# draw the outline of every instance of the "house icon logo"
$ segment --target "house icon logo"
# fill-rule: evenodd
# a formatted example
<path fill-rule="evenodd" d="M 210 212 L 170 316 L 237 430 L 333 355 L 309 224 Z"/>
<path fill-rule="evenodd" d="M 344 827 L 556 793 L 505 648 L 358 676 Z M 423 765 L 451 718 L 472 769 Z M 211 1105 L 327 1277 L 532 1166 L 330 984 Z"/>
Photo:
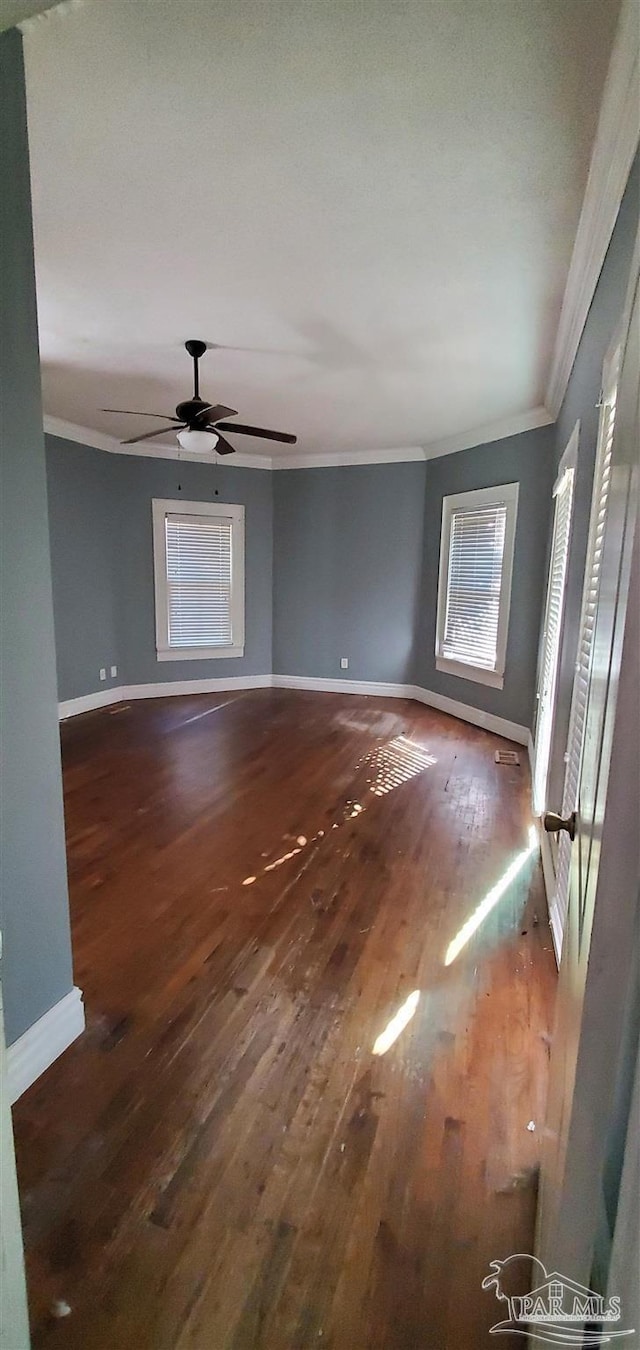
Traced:
<path fill-rule="evenodd" d="M 616 1297 L 605 1298 L 557 1272 L 549 1273 L 537 1258 L 520 1252 L 502 1261 L 495 1260 L 490 1263 L 490 1272 L 481 1283 L 484 1290 L 493 1288 L 498 1299 L 508 1305 L 509 1317 L 491 1327 L 491 1334 L 519 1334 L 525 1337 L 535 1334 L 539 1341 L 558 1346 L 592 1347 L 607 1346 L 619 1338 L 633 1334 L 632 1330 L 619 1327 L 622 1316 L 620 1299 Z M 522 1287 L 521 1276 L 524 1267 L 531 1272 L 533 1288 L 524 1295 L 507 1292 L 514 1283 Z"/>

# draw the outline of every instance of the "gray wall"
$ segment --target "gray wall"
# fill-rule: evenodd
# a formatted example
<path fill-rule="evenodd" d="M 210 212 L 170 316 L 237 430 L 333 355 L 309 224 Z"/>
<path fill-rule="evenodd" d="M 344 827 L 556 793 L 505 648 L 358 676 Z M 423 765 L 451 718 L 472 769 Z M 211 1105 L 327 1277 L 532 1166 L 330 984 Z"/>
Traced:
<path fill-rule="evenodd" d="M 205 678 L 222 678 L 270 672 L 272 659 L 272 475 L 266 471 L 146 458 L 109 455 L 111 470 L 117 480 L 117 506 L 121 529 L 118 555 L 120 600 L 122 604 L 122 638 L 126 683 L 134 683 Z M 157 662 L 155 646 L 153 563 L 151 528 L 151 498 L 214 501 L 217 487 L 219 501 L 245 505 L 245 656 L 238 658 Z"/>
<path fill-rule="evenodd" d="M 531 723 L 554 462 L 554 429 L 545 428 L 424 463 L 277 472 L 274 476 L 274 670 L 280 674 L 340 678 L 340 656 L 350 658 L 347 678 L 415 684 L 527 726 Z M 520 482 L 520 490 L 505 687 L 501 691 L 435 670 L 435 635 L 442 501 L 444 495 L 514 481 Z"/>
<path fill-rule="evenodd" d="M 1 543 L 0 594 L 3 633 L 0 649 L 0 729 L 2 773 L 0 808 L 0 897 L 4 949 L 2 975 L 7 1040 L 9 1044 L 72 988 L 72 976 L 58 726 L 49 540 L 32 240 L 29 168 L 21 36 L 14 29 L 0 36 L 0 86 L 3 92 L 0 179 L 6 188 L 1 195 L 0 260 L 0 479 Z"/>
<path fill-rule="evenodd" d="M 422 621 L 415 682 L 435 692 L 528 727 L 532 724 L 540 622 L 545 581 L 545 563 L 554 476 L 554 428 L 546 427 L 430 461 L 427 466 L 423 576 Z M 444 496 L 512 482 L 520 483 L 504 686 L 502 691 L 435 670 L 435 637 L 442 501 Z"/>
<path fill-rule="evenodd" d="M 49 487 L 55 621 L 58 656 L 58 690 L 60 700 L 71 699 L 113 685 L 268 674 L 272 668 L 272 474 L 258 470 L 112 454 L 47 436 L 47 470 Z M 151 504 L 153 497 L 244 504 L 246 528 L 246 582 L 245 655 L 241 658 L 160 662 L 156 661 Z M 116 664 L 118 676 L 101 684 L 98 669 Z"/>
<path fill-rule="evenodd" d="M 415 640 L 419 628 L 426 472 L 425 462 L 368 466 L 278 471 L 274 477 L 274 673 L 410 683 L 415 669 Z M 340 657 L 350 659 L 347 673 L 340 670 Z"/>
<path fill-rule="evenodd" d="M 549 800 L 561 804 L 564 775 L 564 752 L 566 747 L 581 605 L 599 417 L 598 406 L 604 360 L 622 316 L 638 224 L 640 193 L 640 156 L 636 157 L 578 350 L 565 396 L 556 425 L 555 460 L 559 462 L 576 422 L 581 420 L 574 502 L 571 547 L 568 565 L 565 605 L 565 628 L 559 675 L 553 754 L 550 771 Z"/>
<path fill-rule="evenodd" d="M 115 455 L 46 437 L 60 700 L 106 688 L 98 679 L 99 666 L 119 667 L 113 685 L 266 673 L 417 684 L 527 726 L 531 720 L 553 472 L 554 431 L 546 428 L 429 462 L 265 472 Z M 158 663 L 155 654 L 151 498 L 214 500 L 216 484 L 220 501 L 243 502 L 246 508 L 246 645 L 244 659 Z M 521 483 L 505 688 L 499 690 L 435 671 L 434 652 L 442 495 L 512 481 Z M 347 675 L 339 666 L 343 655 L 350 660 Z"/>
<path fill-rule="evenodd" d="M 46 436 L 46 452 L 59 698 L 68 699 L 106 688 L 99 680 L 100 667 L 107 668 L 108 684 L 121 683 L 122 653 L 118 620 L 117 583 L 117 561 L 121 533 L 116 521 L 117 481 L 111 470 L 112 455 Z M 118 666 L 118 675 L 114 680 L 108 676 L 111 665 Z"/>

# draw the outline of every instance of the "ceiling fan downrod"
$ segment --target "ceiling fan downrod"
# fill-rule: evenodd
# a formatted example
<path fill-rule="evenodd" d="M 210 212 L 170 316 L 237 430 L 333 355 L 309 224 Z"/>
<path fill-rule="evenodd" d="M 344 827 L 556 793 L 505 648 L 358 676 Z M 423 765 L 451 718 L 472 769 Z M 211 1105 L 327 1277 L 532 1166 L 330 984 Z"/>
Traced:
<path fill-rule="evenodd" d="M 194 376 L 194 399 L 200 399 L 199 386 L 199 360 L 204 354 L 207 349 L 206 342 L 199 340 L 192 339 L 185 342 L 185 347 L 188 353 L 193 358 Z"/>

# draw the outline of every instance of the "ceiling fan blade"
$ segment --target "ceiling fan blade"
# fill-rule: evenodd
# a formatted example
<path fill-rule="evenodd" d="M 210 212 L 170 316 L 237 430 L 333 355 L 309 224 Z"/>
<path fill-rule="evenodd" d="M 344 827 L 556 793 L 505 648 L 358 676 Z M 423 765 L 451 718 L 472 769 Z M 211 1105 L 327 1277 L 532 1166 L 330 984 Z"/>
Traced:
<path fill-rule="evenodd" d="M 234 423 L 220 422 L 216 428 L 216 431 L 220 429 L 234 433 L 245 434 L 289 444 L 295 444 L 297 440 L 297 436 L 266 429 Z"/>
<path fill-rule="evenodd" d="M 100 409 L 100 411 L 110 413 L 119 413 L 129 415 L 163 418 L 173 422 L 177 422 L 180 420 L 175 417 L 169 415 L 141 412 L 132 410 L 114 409 Z"/>
<path fill-rule="evenodd" d="M 221 419 L 229 416 L 236 415 L 237 411 L 223 405 L 207 405 L 200 410 L 198 417 L 199 420 L 206 418 L 207 423 L 215 423 Z"/>
<path fill-rule="evenodd" d="M 218 440 L 215 449 L 216 453 L 223 455 L 227 455 L 235 453 L 235 450 L 225 438 L 219 434 L 215 428 L 212 428 L 218 436 Z"/>
<path fill-rule="evenodd" d="M 168 432 L 174 432 L 184 427 L 187 424 L 179 423 L 176 425 L 171 425 L 167 427 L 157 428 L 147 433 L 130 438 L 119 442 L 123 445 L 134 444 L 138 442 L 157 437 Z"/>

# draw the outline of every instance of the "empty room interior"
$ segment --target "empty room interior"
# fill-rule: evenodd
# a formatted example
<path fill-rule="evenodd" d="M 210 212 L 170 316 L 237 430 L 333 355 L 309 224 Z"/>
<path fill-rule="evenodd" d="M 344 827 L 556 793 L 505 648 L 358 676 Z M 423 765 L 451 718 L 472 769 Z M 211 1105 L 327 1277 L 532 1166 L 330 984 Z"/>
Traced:
<path fill-rule="evenodd" d="M 0 1350 L 483 1350 L 491 1345 L 640 1345 L 639 641 L 639 398 L 640 0 L 61 0 L 1 0 L 2 164 L 0 710 L 1 755 Z"/>

